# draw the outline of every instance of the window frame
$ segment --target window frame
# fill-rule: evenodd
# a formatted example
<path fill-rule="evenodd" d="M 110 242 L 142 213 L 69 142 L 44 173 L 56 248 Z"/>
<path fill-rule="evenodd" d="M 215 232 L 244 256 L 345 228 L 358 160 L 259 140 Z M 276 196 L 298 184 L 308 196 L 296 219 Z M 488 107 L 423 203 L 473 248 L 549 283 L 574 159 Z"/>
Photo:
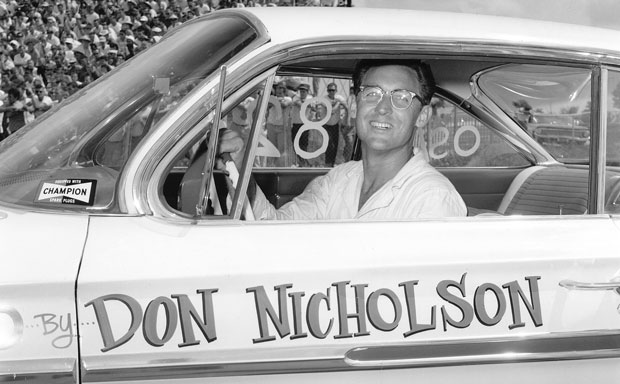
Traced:
<path fill-rule="evenodd" d="M 264 119 L 267 107 L 268 98 L 263 97 L 259 103 L 257 117 L 253 122 L 250 132 L 251 141 L 246 144 L 243 167 L 239 170 L 240 176 L 231 207 L 227 215 L 216 216 L 211 214 L 200 217 L 188 215 L 172 208 L 167 203 L 163 191 L 165 179 L 175 166 L 177 160 L 185 154 L 191 146 L 203 139 L 205 134 L 205 128 L 213 121 L 215 105 L 212 101 L 209 109 L 205 113 L 202 119 L 188 127 L 186 131 L 179 139 L 176 145 L 169 149 L 163 158 L 159 162 L 153 173 L 158 176 L 150 179 L 147 188 L 148 204 L 156 216 L 177 222 L 194 224 L 202 221 L 240 220 L 242 210 L 251 171 L 251 165 L 249 159 L 253 158 L 259 138 L 258 123 Z M 252 88 L 257 88 L 261 83 L 265 83 L 263 94 L 273 85 L 277 66 L 256 76 L 249 82 L 229 94 L 224 95 L 220 119 L 228 114 Z M 217 89 L 220 82 L 215 82 L 201 90 L 201 96 L 209 96 L 218 97 L 217 92 L 210 92 Z M 205 99 L 199 96 L 201 101 Z"/>
<path fill-rule="evenodd" d="M 358 46 L 346 47 L 347 41 L 338 43 L 310 42 L 299 47 L 267 47 L 263 50 L 247 57 L 235 69 L 237 75 L 234 81 L 235 85 L 265 77 L 268 70 L 274 72 L 281 66 L 285 68 L 289 64 L 302 58 L 332 58 L 340 56 L 345 57 L 351 56 L 354 51 L 357 55 L 367 53 L 369 57 L 383 57 L 390 54 L 378 53 L 377 47 L 382 46 L 381 42 L 371 41 L 362 49 Z M 422 57 L 432 57 L 449 60 L 454 59 L 474 60 L 479 57 L 487 59 L 484 52 L 495 52 L 490 57 L 495 60 L 519 63 L 549 63 L 558 56 L 561 60 L 555 61 L 556 65 L 586 67 L 592 70 L 602 67 L 599 60 L 595 65 L 591 60 L 575 57 L 568 51 L 549 49 L 538 50 L 525 48 L 510 58 L 505 51 L 498 51 L 498 47 L 484 47 L 476 46 L 479 50 L 471 49 L 459 56 L 446 52 L 445 44 L 438 48 L 436 43 L 422 48 L 416 41 L 400 44 L 392 52 L 404 52 Z M 503 116 L 488 105 L 476 99 L 481 96 L 473 88 L 472 93 L 475 97 L 463 101 L 473 110 L 477 110 L 497 124 L 511 126 L 514 121 L 508 117 Z M 589 183 L 588 213 L 595 214 L 602 211 L 597 205 L 605 205 L 600 196 L 601 185 L 598 181 L 602 177 L 598 167 L 595 174 L 589 172 L 589 179 L 597 178 Z M 178 215 L 155 201 L 151 182 L 147 188 L 148 206 L 153 208 L 150 213 L 160 217 L 179 219 Z M 539 154 L 532 154 L 538 165 L 553 165 L 558 163 Z M 592 81 L 592 97 L 600 93 L 600 81 Z M 593 151 L 600 146 L 600 139 L 598 144 L 591 144 L 591 155 L 602 156 L 601 150 Z M 600 101 L 592 101 L 592 110 L 601 113 Z M 157 166 L 154 173 L 163 182 L 161 167 Z M 599 127 L 592 123 L 592 135 L 600 134 Z M 532 51 L 546 54 L 544 58 L 530 56 Z M 319 53 L 320 48 L 330 47 L 329 53 Z M 229 95 L 225 101 L 225 112 L 230 106 Z M 244 176 L 241 180 L 245 183 L 244 178 L 249 176 L 245 169 L 241 171 Z M 335 54 L 336 46 L 342 47 L 342 51 Z M 326 71 L 317 71 L 315 75 L 326 74 Z M 239 68 L 246 69 L 245 73 L 239 74 Z M 241 213 L 236 213 L 233 217 L 238 220 Z M 166 162 L 163 158 L 157 163 Z M 359 45 L 362 41 L 354 41 Z M 164 200 L 163 196 L 157 200 Z M 141 190 L 140 186 L 134 189 Z M 406 50 L 399 46 L 405 46 Z"/>

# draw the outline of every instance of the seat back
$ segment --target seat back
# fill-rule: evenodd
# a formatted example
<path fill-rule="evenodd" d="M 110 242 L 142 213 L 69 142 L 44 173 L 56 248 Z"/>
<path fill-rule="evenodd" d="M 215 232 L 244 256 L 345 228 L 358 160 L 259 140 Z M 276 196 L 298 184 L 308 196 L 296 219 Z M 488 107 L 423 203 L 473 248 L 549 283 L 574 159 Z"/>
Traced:
<path fill-rule="evenodd" d="M 499 213 L 506 215 L 577 215 L 587 213 L 588 195 L 588 169 L 568 168 L 559 166 L 547 167 L 537 166 L 528 168 L 515 178 L 498 209 Z"/>

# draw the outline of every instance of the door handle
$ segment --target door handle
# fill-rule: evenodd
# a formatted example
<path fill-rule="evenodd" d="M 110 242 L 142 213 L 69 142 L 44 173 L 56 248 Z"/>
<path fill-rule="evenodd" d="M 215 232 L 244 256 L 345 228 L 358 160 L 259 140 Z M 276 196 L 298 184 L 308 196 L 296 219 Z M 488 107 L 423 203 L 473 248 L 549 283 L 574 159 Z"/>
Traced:
<path fill-rule="evenodd" d="M 559 285 L 567 289 L 572 290 L 613 290 L 620 295 L 620 278 L 615 278 L 608 282 L 598 283 L 580 282 L 566 279 L 559 282 Z"/>

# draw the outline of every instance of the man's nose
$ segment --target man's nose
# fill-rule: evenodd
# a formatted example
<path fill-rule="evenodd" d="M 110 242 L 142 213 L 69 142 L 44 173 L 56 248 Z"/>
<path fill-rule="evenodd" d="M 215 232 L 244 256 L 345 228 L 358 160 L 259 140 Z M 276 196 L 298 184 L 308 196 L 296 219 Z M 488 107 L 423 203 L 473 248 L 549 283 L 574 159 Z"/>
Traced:
<path fill-rule="evenodd" d="M 391 98 L 389 94 L 384 94 L 380 101 L 379 102 L 376 107 L 377 112 L 381 114 L 387 114 L 392 112 L 392 107 L 390 98 Z"/>

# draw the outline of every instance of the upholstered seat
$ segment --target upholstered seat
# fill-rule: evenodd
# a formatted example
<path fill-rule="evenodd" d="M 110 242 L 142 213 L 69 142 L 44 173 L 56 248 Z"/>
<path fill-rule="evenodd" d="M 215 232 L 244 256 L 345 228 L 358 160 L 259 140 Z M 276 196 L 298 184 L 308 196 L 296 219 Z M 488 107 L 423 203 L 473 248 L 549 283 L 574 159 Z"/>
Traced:
<path fill-rule="evenodd" d="M 588 195 L 588 170 L 580 168 L 570 168 L 559 166 L 544 167 L 538 166 L 528 168 L 516 177 L 503 199 L 498 210 L 499 214 L 510 215 L 571 215 L 587 213 Z"/>

